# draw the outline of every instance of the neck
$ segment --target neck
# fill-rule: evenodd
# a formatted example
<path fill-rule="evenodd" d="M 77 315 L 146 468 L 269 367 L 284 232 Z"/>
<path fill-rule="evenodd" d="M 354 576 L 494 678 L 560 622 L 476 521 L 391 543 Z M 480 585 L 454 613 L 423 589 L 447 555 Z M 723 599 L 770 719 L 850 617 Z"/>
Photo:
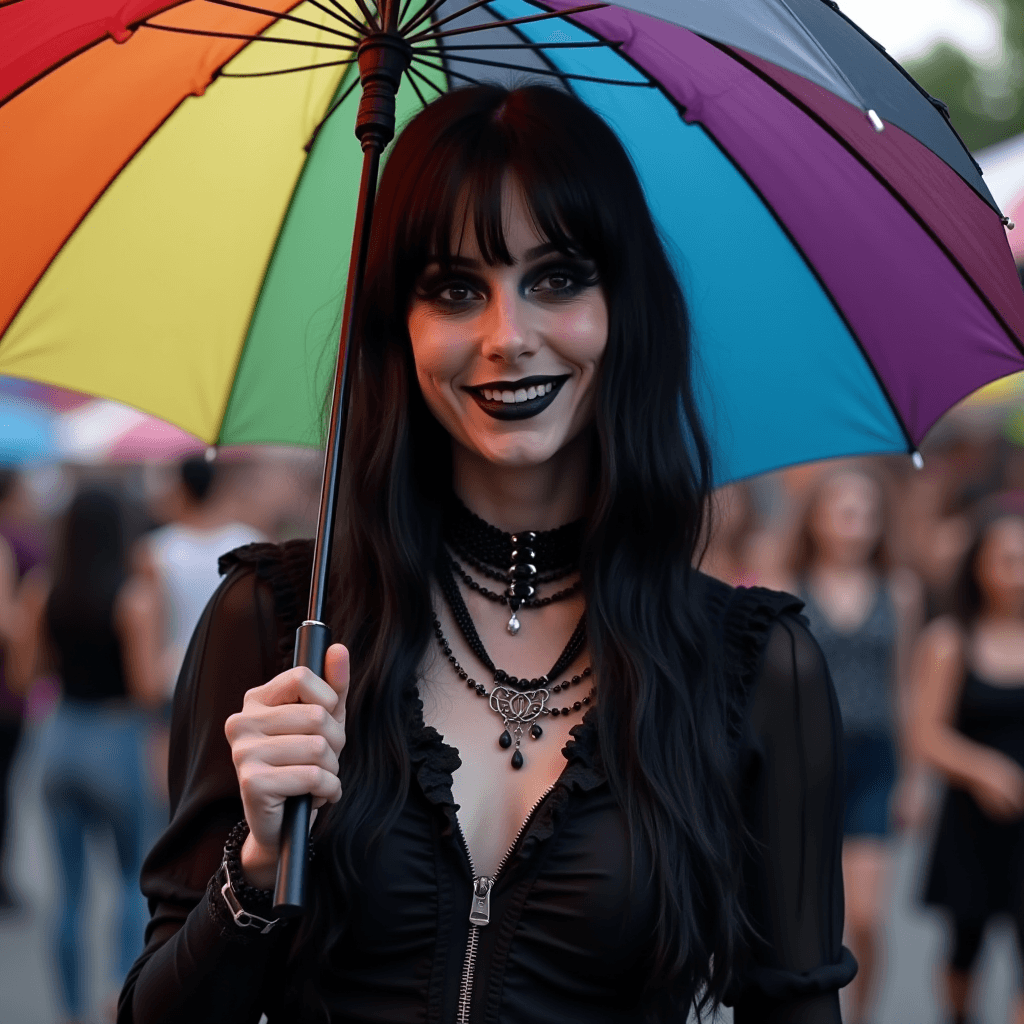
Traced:
<path fill-rule="evenodd" d="M 453 451 L 453 486 L 456 494 L 466 507 L 488 523 L 507 533 L 526 530 L 547 531 L 585 516 L 588 477 L 592 439 L 585 431 L 544 464 L 520 467 L 499 466 L 456 444 Z"/>

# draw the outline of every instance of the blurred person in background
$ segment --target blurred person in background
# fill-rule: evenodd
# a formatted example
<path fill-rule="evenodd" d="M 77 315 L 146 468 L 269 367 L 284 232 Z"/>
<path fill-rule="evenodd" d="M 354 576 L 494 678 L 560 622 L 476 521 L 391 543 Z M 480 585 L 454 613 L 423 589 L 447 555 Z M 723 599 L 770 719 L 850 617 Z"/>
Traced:
<path fill-rule="evenodd" d="M 208 601 L 220 583 L 218 560 L 221 555 L 238 547 L 267 539 L 263 533 L 248 522 L 241 521 L 240 508 L 246 501 L 245 484 L 247 467 L 196 457 L 182 462 L 175 477 L 154 503 L 157 516 L 167 524 L 149 534 L 143 547 L 162 592 L 165 618 L 164 697 L 168 711 L 175 684 L 192 634 Z"/>
<path fill-rule="evenodd" d="M 965 556 L 960 574 L 956 614 L 937 618 L 924 630 L 915 659 L 913 743 L 919 757 L 942 775 L 947 782 L 923 894 L 924 903 L 950 912 L 953 939 L 945 971 L 944 993 L 955 1024 L 966 1022 L 974 968 L 986 923 L 993 914 L 1009 913 L 1013 919 L 1019 952 L 1024 953 L 1024 517 L 1003 511 L 989 513 Z M 1024 999 L 1018 993 L 1010 1018 L 1016 1024 L 1024 1024 Z"/>
<path fill-rule="evenodd" d="M 779 581 L 801 597 L 811 630 L 821 646 L 834 681 L 843 723 L 845 758 L 845 802 L 843 860 L 846 941 L 861 967 L 847 991 L 849 1021 L 859 1024 L 869 1012 L 878 988 L 878 968 L 890 873 L 890 805 L 902 807 L 914 770 L 902 753 L 898 726 L 907 707 L 905 686 L 909 657 L 922 615 L 921 587 L 912 571 L 891 567 L 887 551 L 885 491 L 880 477 L 861 465 L 823 468 L 806 489 L 803 514 L 797 518 L 788 557 L 788 578 Z M 905 770 L 897 798 L 892 800 L 900 762 Z"/>
<path fill-rule="evenodd" d="M 18 678 L 17 669 L 12 675 L 10 662 L 22 629 L 21 582 L 29 571 L 44 559 L 44 533 L 35 521 L 34 510 L 20 474 L 14 469 L 0 469 L 0 914 L 19 910 L 19 903 L 11 887 L 7 869 L 11 774 L 23 728 L 26 695 L 12 682 Z"/>
<path fill-rule="evenodd" d="M 48 580 L 40 569 L 32 574 L 34 613 L 28 613 L 20 662 L 31 677 L 51 664 L 61 681 L 62 697 L 44 735 L 41 752 L 44 802 L 59 865 L 59 903 L 54 952 L 61 999 L 68 1021 L 84 1020 L 82 917 L 86 833 L 102 829 L 113 834 L 122 882 L 117 977 L 110 980 L 118 986 L 142 948 L 147 911 L 138 889 L 139 871 L 156 823 L 151 820 L 152 788 L 146 749 L 151 711 L 165 696 L 159 656 L 159 594 L 148 578 L 132 571 L 123 504 L 111 491 L 86 488 L 74 498 L 61 526 L 52 576 Z"/>

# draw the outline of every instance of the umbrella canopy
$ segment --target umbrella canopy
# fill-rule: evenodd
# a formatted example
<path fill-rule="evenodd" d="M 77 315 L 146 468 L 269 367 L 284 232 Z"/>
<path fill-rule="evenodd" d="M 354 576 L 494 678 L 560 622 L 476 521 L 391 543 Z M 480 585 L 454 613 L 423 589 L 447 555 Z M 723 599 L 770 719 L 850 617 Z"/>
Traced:
<path fill-rule="evenodd" d="M 1020 227 L 1008 232 L 1011 249 L 1018 263 L 1024 263 L 1024 133 L 975 153 L 976 158 L 997 201 L 1006 212 L 1010 220 Z"/>
<path fill-rule="evenodd" d="M 943 412 L 983 383 L 1023 368 L 1024 302 L 995 200 L 940 109 L 869 39 L 823 0 L 625 0 L 615 6 L 505 0 L 476 4 L 410 2 L 402 13 L 415 58 L 398 98 L 399 124 L 434 94 L 469 81 L 523 79 L 524 73 L 575 91 L 613 125 L 632 155 L 691 302 L 703 405 L 716 450 L 720 482 L 804 460 L 847 454 L 911 450 Z M 15 157 L 0 168 L 0 212 L 11 273 L 0 284 L 0 370 L 125 401 L 215 443 L 318 443 L 334 361 L 361 154 L 350 136 L 358 95 L 352 48 L 367 20 L 365 4 L 188 2 L 22 0 L 0 10 L 0 129 Z"/>

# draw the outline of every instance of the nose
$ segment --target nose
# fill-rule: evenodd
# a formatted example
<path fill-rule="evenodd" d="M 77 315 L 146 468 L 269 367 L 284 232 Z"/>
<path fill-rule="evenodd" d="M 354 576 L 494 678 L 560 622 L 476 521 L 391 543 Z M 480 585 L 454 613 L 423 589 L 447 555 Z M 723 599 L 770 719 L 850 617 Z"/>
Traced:
<path fill-rule="evenodd" d="M 521 357 L 532 353 L 537 346 L 531 339 L 533 335 L 528 322 L 528 313 L 514 283 L 510 282 L 493 290 L 482 328 L 482 355 L 491 362 L 513 364 Z"/>

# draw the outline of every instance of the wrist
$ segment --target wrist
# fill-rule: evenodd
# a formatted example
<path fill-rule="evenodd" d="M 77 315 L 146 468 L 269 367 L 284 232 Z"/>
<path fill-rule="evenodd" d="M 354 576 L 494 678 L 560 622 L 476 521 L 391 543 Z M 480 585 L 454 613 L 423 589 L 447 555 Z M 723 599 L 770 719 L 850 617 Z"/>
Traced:
<path fill-rule="evenodd" d="M 258 843 L 250 833 L 245 839 L 240 852 L 240 861 L 244 880 L 246 884 L 258 889 L 271 890 L 275 887 L 276 880 L 277 856 L 276 851 L 268 851 Z"/>

